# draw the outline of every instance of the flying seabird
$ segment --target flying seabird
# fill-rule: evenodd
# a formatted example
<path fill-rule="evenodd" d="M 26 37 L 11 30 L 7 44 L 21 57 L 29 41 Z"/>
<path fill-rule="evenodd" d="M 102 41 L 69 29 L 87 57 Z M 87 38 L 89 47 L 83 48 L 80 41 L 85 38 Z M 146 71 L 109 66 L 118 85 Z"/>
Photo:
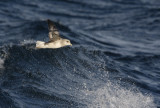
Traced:
<path fill-rule="evenodd" d="M 56 48 L 60 48 L 66 46 L 72 46 L 71 42 L 69 41 L 71 40 L 61 38 L 58 31 L 52 21 L 48 19 L 47 21 L 48 23 L 49 35 L 49 39 L 51 39 L 47 42 L 39 41 L 36 42 L 36 48 L 51 48 L 55 49 Z"/>

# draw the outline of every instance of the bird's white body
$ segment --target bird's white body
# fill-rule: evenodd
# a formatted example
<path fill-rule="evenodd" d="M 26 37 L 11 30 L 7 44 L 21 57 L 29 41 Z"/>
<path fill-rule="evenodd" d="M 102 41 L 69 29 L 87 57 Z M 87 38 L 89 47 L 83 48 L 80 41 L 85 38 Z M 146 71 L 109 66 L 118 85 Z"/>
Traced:
<path fill-rule="evenodd" d="M 42 41 L 37 41 L 36 44 L 36 48 L 51 48 L 56 49 L 54 48 L 59 48 L 70 45 L 71 47 L 72 45 L 69 40 L 65 39 L 61 39 L 53 42 L 50 42 L 46 43 Z"/>
<path fill-rule="evenodd" d="M 36 48 L 58 48 L 62 47 L 61 42 L 61 41 L 50 42 L 50 43 L 45 44 L 45 42 L 41 41 L 37 41 L 36 44 Z"/>

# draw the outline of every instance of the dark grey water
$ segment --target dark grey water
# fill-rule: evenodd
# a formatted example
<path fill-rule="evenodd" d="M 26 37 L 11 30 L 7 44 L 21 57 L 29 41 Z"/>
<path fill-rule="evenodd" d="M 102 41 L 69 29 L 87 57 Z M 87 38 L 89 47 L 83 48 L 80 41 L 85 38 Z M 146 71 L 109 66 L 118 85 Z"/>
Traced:
<path fill-rule="evenodd" d="M 0 0 L 0 108 L 155 108 L 160 107 L 160 1 L 156 0 L 44 0 L 36 0 L 32 1 L 22 0 Z M 73 45 L 72 47 L 66 47 L 58 49 L 35 49 L 35 43 L 37 40 L 48 41 L 48 29 L 46 19 L 50 19 L 54 21 L 62 37 L 70 39 Z"/>

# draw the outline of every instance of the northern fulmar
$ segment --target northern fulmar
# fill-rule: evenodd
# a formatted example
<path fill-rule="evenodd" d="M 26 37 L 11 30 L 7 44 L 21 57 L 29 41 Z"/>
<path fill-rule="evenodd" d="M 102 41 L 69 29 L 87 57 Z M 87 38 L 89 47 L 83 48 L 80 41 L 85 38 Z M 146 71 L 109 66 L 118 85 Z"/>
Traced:
<path fill-rule="evenodd" d="M 61 38 L 58 31 L 52 21 L 48 19 L 47 21 L 48 23 L 49 35 L 49 39 L 51 39 L 47 42 L 39 41 L 36 42 L 36 48 L 51 48 L 55 49 L 56 48 L 60 48 L 66 46 L 72 46 L 71 42 L 69 41 L 71 40 Z"/>

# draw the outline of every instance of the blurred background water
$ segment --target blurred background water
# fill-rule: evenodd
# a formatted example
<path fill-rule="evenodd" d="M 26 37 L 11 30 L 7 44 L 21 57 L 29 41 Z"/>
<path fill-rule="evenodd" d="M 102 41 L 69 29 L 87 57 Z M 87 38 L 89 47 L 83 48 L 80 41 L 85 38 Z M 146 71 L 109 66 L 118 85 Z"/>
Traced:
<path fill-rule="evenodd" d="M 31 0 L 0 0 L 0 108 L 155 108 L 160 107 L 160 1 L 156 0 Z M 56 49 L 35 49 L 35 43 L 37 40 L 48 41 L 48 29 L 46 21 L 48 19 L 52 19 L 59 30 L 62 37 L 70 39 L 73 46 Z"/>

